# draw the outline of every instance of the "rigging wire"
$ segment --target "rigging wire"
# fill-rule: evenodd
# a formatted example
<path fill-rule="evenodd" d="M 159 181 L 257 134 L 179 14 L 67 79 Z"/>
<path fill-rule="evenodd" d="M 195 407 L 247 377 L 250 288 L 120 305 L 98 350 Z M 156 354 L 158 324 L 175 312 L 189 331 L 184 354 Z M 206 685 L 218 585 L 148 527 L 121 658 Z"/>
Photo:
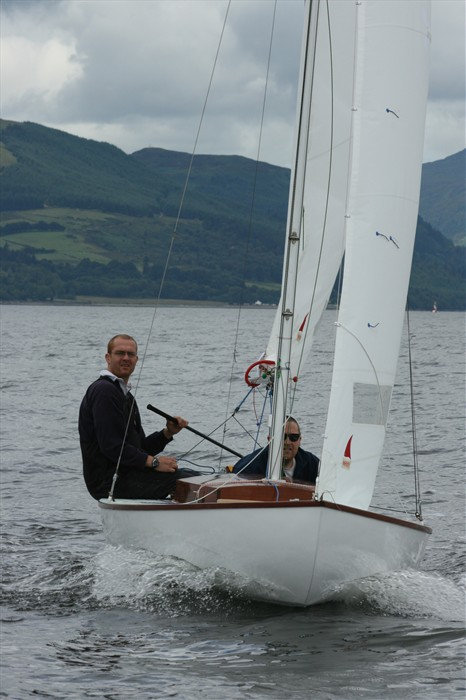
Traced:
<path fill-rule="evenodd" d="M 303 148 L 300 138 L 303 134 L 302 126 L 308 118 L 305 100 L 306 85 L 310 83 L 310 91 L 309 104 L 311 103 L 314 84 L 315 63 L 320 2 L 317 6 L 314 34 L 312 67 L 309 83 L 305 73 L 302 77 L 298 128 L 294 164 L 294 176 L 291 183 L 290 191 L 289 210 L 291 214 L 287 223 L 287 242 L 285 251 L 282 290 L 280 305 L 281 310 L 276 357 L 275 374 L 275 381 L 281 374 L 281 353 L 285 332 L 285 319 L 291 317 L 291 333 L 293 328 L 297 287 L 297 278 L 295 274 L 292 288 L 288 286 L 288 278 L 290 270 L 292 241 L 300 240 L 294 229 L 293 213 L 295 212 L 298 193 L 298 185 L 300 185 L 299 196 L 300 208 L 298 225 L 300 237 L 303 237 L 303 206 L 305 175 L 307 167 L 307 157 L 304 157 L 302 182 L 298 183 L 298 165 L 301 166 L 300 156 L 303 152 L 307 156 L 309 141 L 309 129 L 304 130 L 306 134 Z M 272 426 L 272 438 L 284 432 L 287 413 L 292 415 L 296 391 L 296 386 L 288 393 L 289 374 L 287 370 L 285 382 L 274 382 L 274 406 L 278 405 L 277 388 L 282 392 L 280 403 L 284 408 L 284 414 L 280 420 L 281 425 L 278 430 L 277 415 L 273 415 Z M 267 475 L 274 473 L 275 464 L 271 460 L 281 461 L 281 450 L 277 449 L 270 451 L 267 468 Z M 313 15 L 311 6 L 307 17 L 308 29 L 306 35 L 307 44 L 304 50 L 304 56 L 308 54 L 311 33 L 310 26 Z M 290 309 L 286 305 L 291 296 Z M 289 370 L 289 355 L 286 361 L 288 365 L 286 369 Z M 289 409 L 286 404 L 288 397 L 290 401 Z M 300 352 L 302 357 L 304 342 Z M 287 295 L 283 292 L 287 289 Z"/>
<path fill-rule="evenodd" d="M 325 207 L 320 244 L 313 289 L 308 311 L 308 321 L 304 333 L 304 339 L 299 357 L 296 373 L 298 377 L 301 367 L 306 340 L 310 326 L 311 314 L 313 308 L 318 278 L 322 260 L 324 241 L 326 239 L 327 219 L 329 206 L 332 172 L 334 137 L 334 83 L 333 60 L 333 49 L 329 5 L 327 0 L 326 5 L 329 47 L 330 75 L 330 114 L 330 135 L 329 154 L 328 175 L 327 179 Z M 297 386 L 296 383 L 293 388 L 290 404 L 290 413 L 293 413 L 293 409 Z M 317 36 L 319 21 L 319 4 L 316 20 L 316 38 Z M 303 210 L 303 227 L 302 234 L 304 237 L 304 207 Z M 315 69 L 315 62 L 313 62 L 313 73 Z M 313 49 L 316 50 L 317 40 Z M 312 99 L 312 89 L 311 91 L 311 101 Z M 303 186 L 305 179 L 303 178 Z"/>
<path fill-rule="evenodd" d="M 266 393 L 263 397 L 263 403 L 260 417 L 257 421 L 257 413 L 256 416 L 256 420 L 257 430 L 254 442 L 254 450 L 256 447 L 259 443 L 260 430 L 262 425 L 266 408 L 267 403 L 270 402 L 271 396 L 271 391 L 268 389 L 266 389 Z"/>
<path fill-rule="evenodd" d="M 203 437 L 196 443 L 190 447 L 190 448 L 180 455 L 178 459 L 184 458 L 188 455 L 200 445 L 204 442 L 205 438 Z M 218 429 L 222 428 L 224 424 L 234 418 L 234 414 L 227 417 L 225 421 L 222 421 L 219 425 L 214 428 L 208 433 L 207 432 L 206 437 L 212 436 Z"/>
<path fill-rule="evenodd" d="M 337 313 L 340 307 L 342 287 L 344 268 L 344 262 L 345 258 L 343 253 L 342 261 L 339 267 L 337 278 L 336 302 L 336 307 Z"/>
<path fill-rule="evenodd" d="M 214 60 L 197 130 L 183 189 L 178 210 L 162 275 L 147 338 L 142 357 L 134 391 L 132 394 L 132 400 L 124 435 L 118 458 L 117 463 L 108 498 L 113 501 L 114 490 L 117 479 L 131 419 L 134 410 L 136 397 L 151 337 L 155 323 L 157 312 L 159 308 L 161 296 L 172 253 L 174 244 L 178 231 L 178 227 L 191 174 L 191 172 L 207 105 L 210 94 L 227 20 L 232 0 L 229 0 L 227 6 L 220 36 Z"/>
<path fill-rule="evenodd" d="M 279 304 L 281 310 L 276 357 L 274 385 L 273 392 L 277 392 L 277 379 L 281 371 L 281 351 L 284 334 L 285 315 L 289 316 L 289 311 L 285 308 L 286 302 L 284 290 L 287 288 L 290 262 L 291 235 L 293 234 L 293 224 L 291 212 L 294 212 L 297 195 L 297 179 L 299 154 L 301 150 L 300 143 L 300 137 L 303 133 L 301 126 L 305 118 L 304 111 L 304 100 L 306 80 L 305 73 L 302 78 L 301 87 L 299 117 L 296 138 L 296 148 L 294 162 L 293 178 L 290 184 L 289 211 L 289 219 L 287 223 L 286 239 L 281 296 Z M 286 401 L 288 386 L 281 383 L 282 393 L 281 402 L 285 409 L 285 416 L 287 411 Z M 309 29 L 312 15 L 310 11 L 307 17 L 308 29 L 306 36 L 307 43 L 303 54 L 307 56 L 310 37 Z M 311 100 L 317 41 L 313 41 L 314 55 L 312 63 Z M 297 279 L 296 275 L 292 291 L 292 305 L 294 310 L 296 295 Z M 300 213 L 299 232 L 302 236 L 302 209 Z M 275 429 L 275 416 L 272 422 L 272 434 L 278 434 Z M 306 154 L 309 141 L 309 133 L 306 128 Z M 273 469 L 273 465 L 268 463 L 267 474 Z M 290 405 L 289 413 L 292 414 L 293 398 Z M 317 4 L 317 17 L 321 5 Z M 304 188 L 305 176 L 302 180 L 302 188 Z M 306 158 L 304 164 L 304 175 L 306 170 Z M 291 314 L 291 324 L 293 324 L 293 314 Z M 277 400 L 275 395 L 274 406 Z M 292 228 L 290 233 L 288 227 Z M 285 422 L 281 428 L 284 429 Z M 278 454 L 275 459 L 279 459 Z"/>
<path fill-rule="evenodd" d="M 264 122 L 268 91 L 269 79 L 275 24 L 276 20 L 277 0 L 275 0 L 273 10 L 268 50 L 266 74 L 260 121 L 258 143 L 256 155 L 251 202 L 245 252 L 244 251 L 243 277 L 241 289 L 241 295 L 236 322 L 234 346 L 232 356 L 232 360 L 228 385 L 228 392 L 226 404 L 226 414 L 228 413 L 230 404 L 233 379 L 237 353 L 237 346 L 239 334 L 239 328 L 241 316 L 245 281 L 246 263 L 249 257 L 249 253 L 251 241 L 253 219 L 255 204 L 262 140 Z M 226 436 L 226 430 L 224 427 L 223 440 Z M 219 458 L 219 463 L 222 456 L 221 452 Z M 224 424 L 226 427 L 226 420 Z"/>
<path fill-rule="evenodd" d="M 414 398 L 414 386 L 412 365 L 411 342 L 409 307 L 407 303 L 406 309 L 408 344 L 409 370 L 410 384 L 411 415 L 412 429 L 413 455 L 414 480 L 415 492 L 415 499 L 416 509 L 415 516 L 422 521 L 422 507 L 419 476 L 418 453 Z"/>
<path fill-rule="evenodd" d="M 208 433 L 205 435 L 208 437 L 212 436 L 215 432 L 224 426 L 231 421 L 235 421 L 242 431 L 244 433 L 257 443 L 257 436 L 255 438 L 251 431 L 239 421 L 236 414 L 240 407 L 241 406 L 237 406 L 234 410 L 232 414 L 228 416 L 225 420 L 215 427 Z M 178 461 L 182 460 L 189 461 L 184 459 L 204 441 L 204 437 L 196 443 L 178 457 Z M 268 393 L 264 397 L 264 404 L 268 397 Z M 248 396 L 251 393 L 252 389 L 248 392 Z M 246 396 L 241 403 L 248 397 Z"/>
<path fill-rule="evenodd" d="M 322 259 L 324 242 L 326 238 L 326 231 L 332 173 L 332 162 L 334 139 L 334 100 L 333 57 L 333 49 L 329 5 L 327 0 L 325 4 L 326 9 L 329 44 L 331 95 L 331 116 L 329 160 L 324 218 L 322 228 L 320 246 L 312 294 L 308 309 L 308 322 L 304 331 L 304 338 L 298 360 L 296 375 L 298 377 L 302 365 L 307 336 L 309 331 L 311 315 L 314 305 L 317 283 Z M 289 397 L 289 405 L 286 409 L 285 413 L 289 415 L 293 415 L 297 389 L 297 383 L 295 382 L 292 387 Z M 320 7 L 320 3 L 317 7 L 314 47 L 314 59 L 317 45 L 316 39 L 319 25 Z M 315 59 L 312 64 L 311 87 L 311 92 L 310 99 L 312 102 L 312 94 L 314 82 Z M 304 240 L 304 215 L 305 211 L 303 206 L 301 222 L 301 240 Z M 293 191 L 293 200 L 297 192 Z M 278 369 L 278 357 L 277 359 L 276 373 Z M 305 162 L 304 169 L 306 170 L 307 162 Z M 283 430 L 286 423 L 286 419 L 283 425 Z M 303 177 L 303 188 L 305 179 Z M 296 285 L 294 292 L 296 296 Z M 306 138 L 309 139 L 309 133 Z"/>
<path fill-rule="evenodd" d="M 412 431 L 412 446 L 414 477 L 415 501 L 415 508 L 414 515 L 418 520 L 423 521 L 422 512 L 422 502 L 419 478 L 418 456 L 417 435 L 415 417 L 414 394 L 414 388 L 412 368 L 411 339 L 409 308 L 407 303 L 406 308 L 407 330 L 408 356 L 408 365 L 410 380 L 410 398 Z M 394 509 L 386 507 L 379 507 L 379 509 L 386 510 L 395 510 L 408 516 L 412 514 L 403 503 L 400 491 L 396 488 L 392 488 L 392 496 L 395 495 L 401 508 L 399 509 Z M 390 453 L 385 454 L 385 459 L 390 459 Z M 377 506 L 370 506 L 375 508 Z"/>

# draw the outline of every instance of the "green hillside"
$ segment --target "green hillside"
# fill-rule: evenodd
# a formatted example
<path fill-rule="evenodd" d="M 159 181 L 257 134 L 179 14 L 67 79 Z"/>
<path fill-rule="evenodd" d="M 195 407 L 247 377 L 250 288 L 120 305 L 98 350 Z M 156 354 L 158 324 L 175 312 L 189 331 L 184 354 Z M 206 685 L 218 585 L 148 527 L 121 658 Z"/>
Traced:
<path fill-rule="evenodd" d="M 466 246 L 466 217 L 465 213 L 466 191 L 466 148 L 464 150 L 441 160 L 424 164 L 422 171 L 421 191 L 419 212 L 421 216 L 456 244 Z"/>
<path fill-rule="evenodd" d="M 466 258 L 464 248 L 456 246 L 419 216 L 413 258 L 413 262 L 408 299 L 410 307 L 414 309 L 428 309 L 432 307 L 433 302 L 437 301 L 439 308 L 443 310 L 466 310 Z"/>
<path fill-rule="evenodd" d="M 135 215 L 150 214 L 158 212 L 169 185 L 154 177 L 152 173 L 114 146 L 85 139 L 29 122 L 17 123 L 0 120 L 0 136 L 2 145 L 1 174 L 1 210 L 22 210 L 44 208 L 52 206 L 86 209 L 98 209 Z"/>
<path fill-rule="evenodd" d="M 111 145 L 80 138 L 32 123 L 0 122 L 0 173 L 1 195 L 0 243 L 2 247 L 1 298 L 8 301 L 83 297 L 146 298 L 156 296 L 171 243 L 172 253 L 164 285 L 164 298 L 230 302 L 278 301 L 289 178 L 289 170 L 235 156 L 195 156 L 180 221 L 174 236 L 175 224 L 190 158 L 188 154 L 150 148 L 128 155 Z M 412 308 L 430 308 L 434 298 L 441 308 L 464 308 L 464 259 L 462 251 L 423 221 L 419 222 L 410 295 Z"/>

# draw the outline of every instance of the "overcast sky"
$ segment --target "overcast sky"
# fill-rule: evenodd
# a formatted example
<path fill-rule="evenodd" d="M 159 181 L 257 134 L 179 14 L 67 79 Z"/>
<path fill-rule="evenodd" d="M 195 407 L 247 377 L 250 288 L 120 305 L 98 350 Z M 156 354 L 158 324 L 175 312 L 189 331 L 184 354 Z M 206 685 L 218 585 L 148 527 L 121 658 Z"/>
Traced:
<path fill-rule="evenodd" d="M 1 0 L 1 110 L 3 119 L 37 122 L 82 136 L 112 143 L 128 153 L 151 145 L 191 153 L 227 7 L 227 0 Z M 258 132 L 268 48 L 266 36 L 272 20 L 273 4 L 272 0 L 233 0 L 197 150 L 198 153 L 237 154 L 255 158 L 257 154 Z M 424 162 L 439 159 L 465 148 L 465 4 L 463 0 L 432 0 L 431 82 L 427 118 Z M 259 159 L 289 167 L 294 120 L 295 92 L 304 0 L 280 0 L 277 10 L 274 47 L 272 52 L 267 109 Z"/>

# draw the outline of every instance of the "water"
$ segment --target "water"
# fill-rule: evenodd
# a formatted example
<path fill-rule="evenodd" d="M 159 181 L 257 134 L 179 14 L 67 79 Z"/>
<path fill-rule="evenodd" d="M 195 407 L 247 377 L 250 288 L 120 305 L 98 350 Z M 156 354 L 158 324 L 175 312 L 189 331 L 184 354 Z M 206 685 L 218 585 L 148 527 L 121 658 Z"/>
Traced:
<path fill-rule="evenodd" d="M 128 332 L 145 342 L 152 315 L 151 309 L 134 307 L 2 306 L 2 515 L 3 521 L 2 696 L 10 698 L 267 698 L 464 698 L 466 684 L 464 677 L 464 347 L 464 317 L 458 313 L 413 313 L 411 319 L 424 518 L 433 530 L 420 571 L 397 572 L 346 586 L 331 603 L 303 610 L 261 604 L 240 598 L 219 585 L 214 571 L 202 572 L 177 560 L 121 550 L 104 543 L 97 508 L 82 484 L 76 413 L 83 393 L 102 367 L 106 339 L 118 332 Z M 273 311 L 255 308 L 242 312 L 231 396 L 228 392 L 237 317 L 236 309 L 160 308 L 137 393 L 146 429 L 162 423 L 144 408 L 150 402 L 168 412 L 181 413 L 199 430 L 207 431 L 224 420 L 227 400 L 230 412 L 245 393 L 240 371 L 256 358 L 268 333 Z M 408 456 L 410 411 L 404 343 L 396 388 L 384 468 L 376 494 L 377 503 L 413 510 L 412 461 Z M 333 314 L 327 311 L 312 355 L 320 368 L 312 387 L 311 406 L 300 395 L 295 413 L 302 421 L 304 446 L 319 454 L 324 422 L 324 397 L 329 381 Z M 213 463 L 211 449 L 201 443 L 186 458 L 198 464 Z M 235 423 L 224 437 L 226 443 L 243 450 L 250 448 Z M 197 442 L 187 432 L 176 439 L 176 455 L 182 455 Z M 252 429 L 255 420 L 241 410 L 240 421 Z"/>

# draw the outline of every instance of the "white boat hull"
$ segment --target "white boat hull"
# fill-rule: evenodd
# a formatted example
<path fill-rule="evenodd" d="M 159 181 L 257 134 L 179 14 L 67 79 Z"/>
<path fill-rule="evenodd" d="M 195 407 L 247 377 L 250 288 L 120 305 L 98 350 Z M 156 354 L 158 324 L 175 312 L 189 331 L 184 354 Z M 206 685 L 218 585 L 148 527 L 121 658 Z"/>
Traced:
<path fill-rule="evenodd" d="M 114 545 L 147 550 L 158 555 L 175 556 L 200 568 L 218 571 L 219 579 L 250 598 L 283 604 L 307 606 L 328 600 L 345 583 L 372 575 L 416 566 L 422 556 L 429 528 L 369 512 L 346 508 L 323 502 L 300 503 L 222 504 L 173 504 L 168 501 L 100 501 L 104 530 L 108 541 Z"/>

